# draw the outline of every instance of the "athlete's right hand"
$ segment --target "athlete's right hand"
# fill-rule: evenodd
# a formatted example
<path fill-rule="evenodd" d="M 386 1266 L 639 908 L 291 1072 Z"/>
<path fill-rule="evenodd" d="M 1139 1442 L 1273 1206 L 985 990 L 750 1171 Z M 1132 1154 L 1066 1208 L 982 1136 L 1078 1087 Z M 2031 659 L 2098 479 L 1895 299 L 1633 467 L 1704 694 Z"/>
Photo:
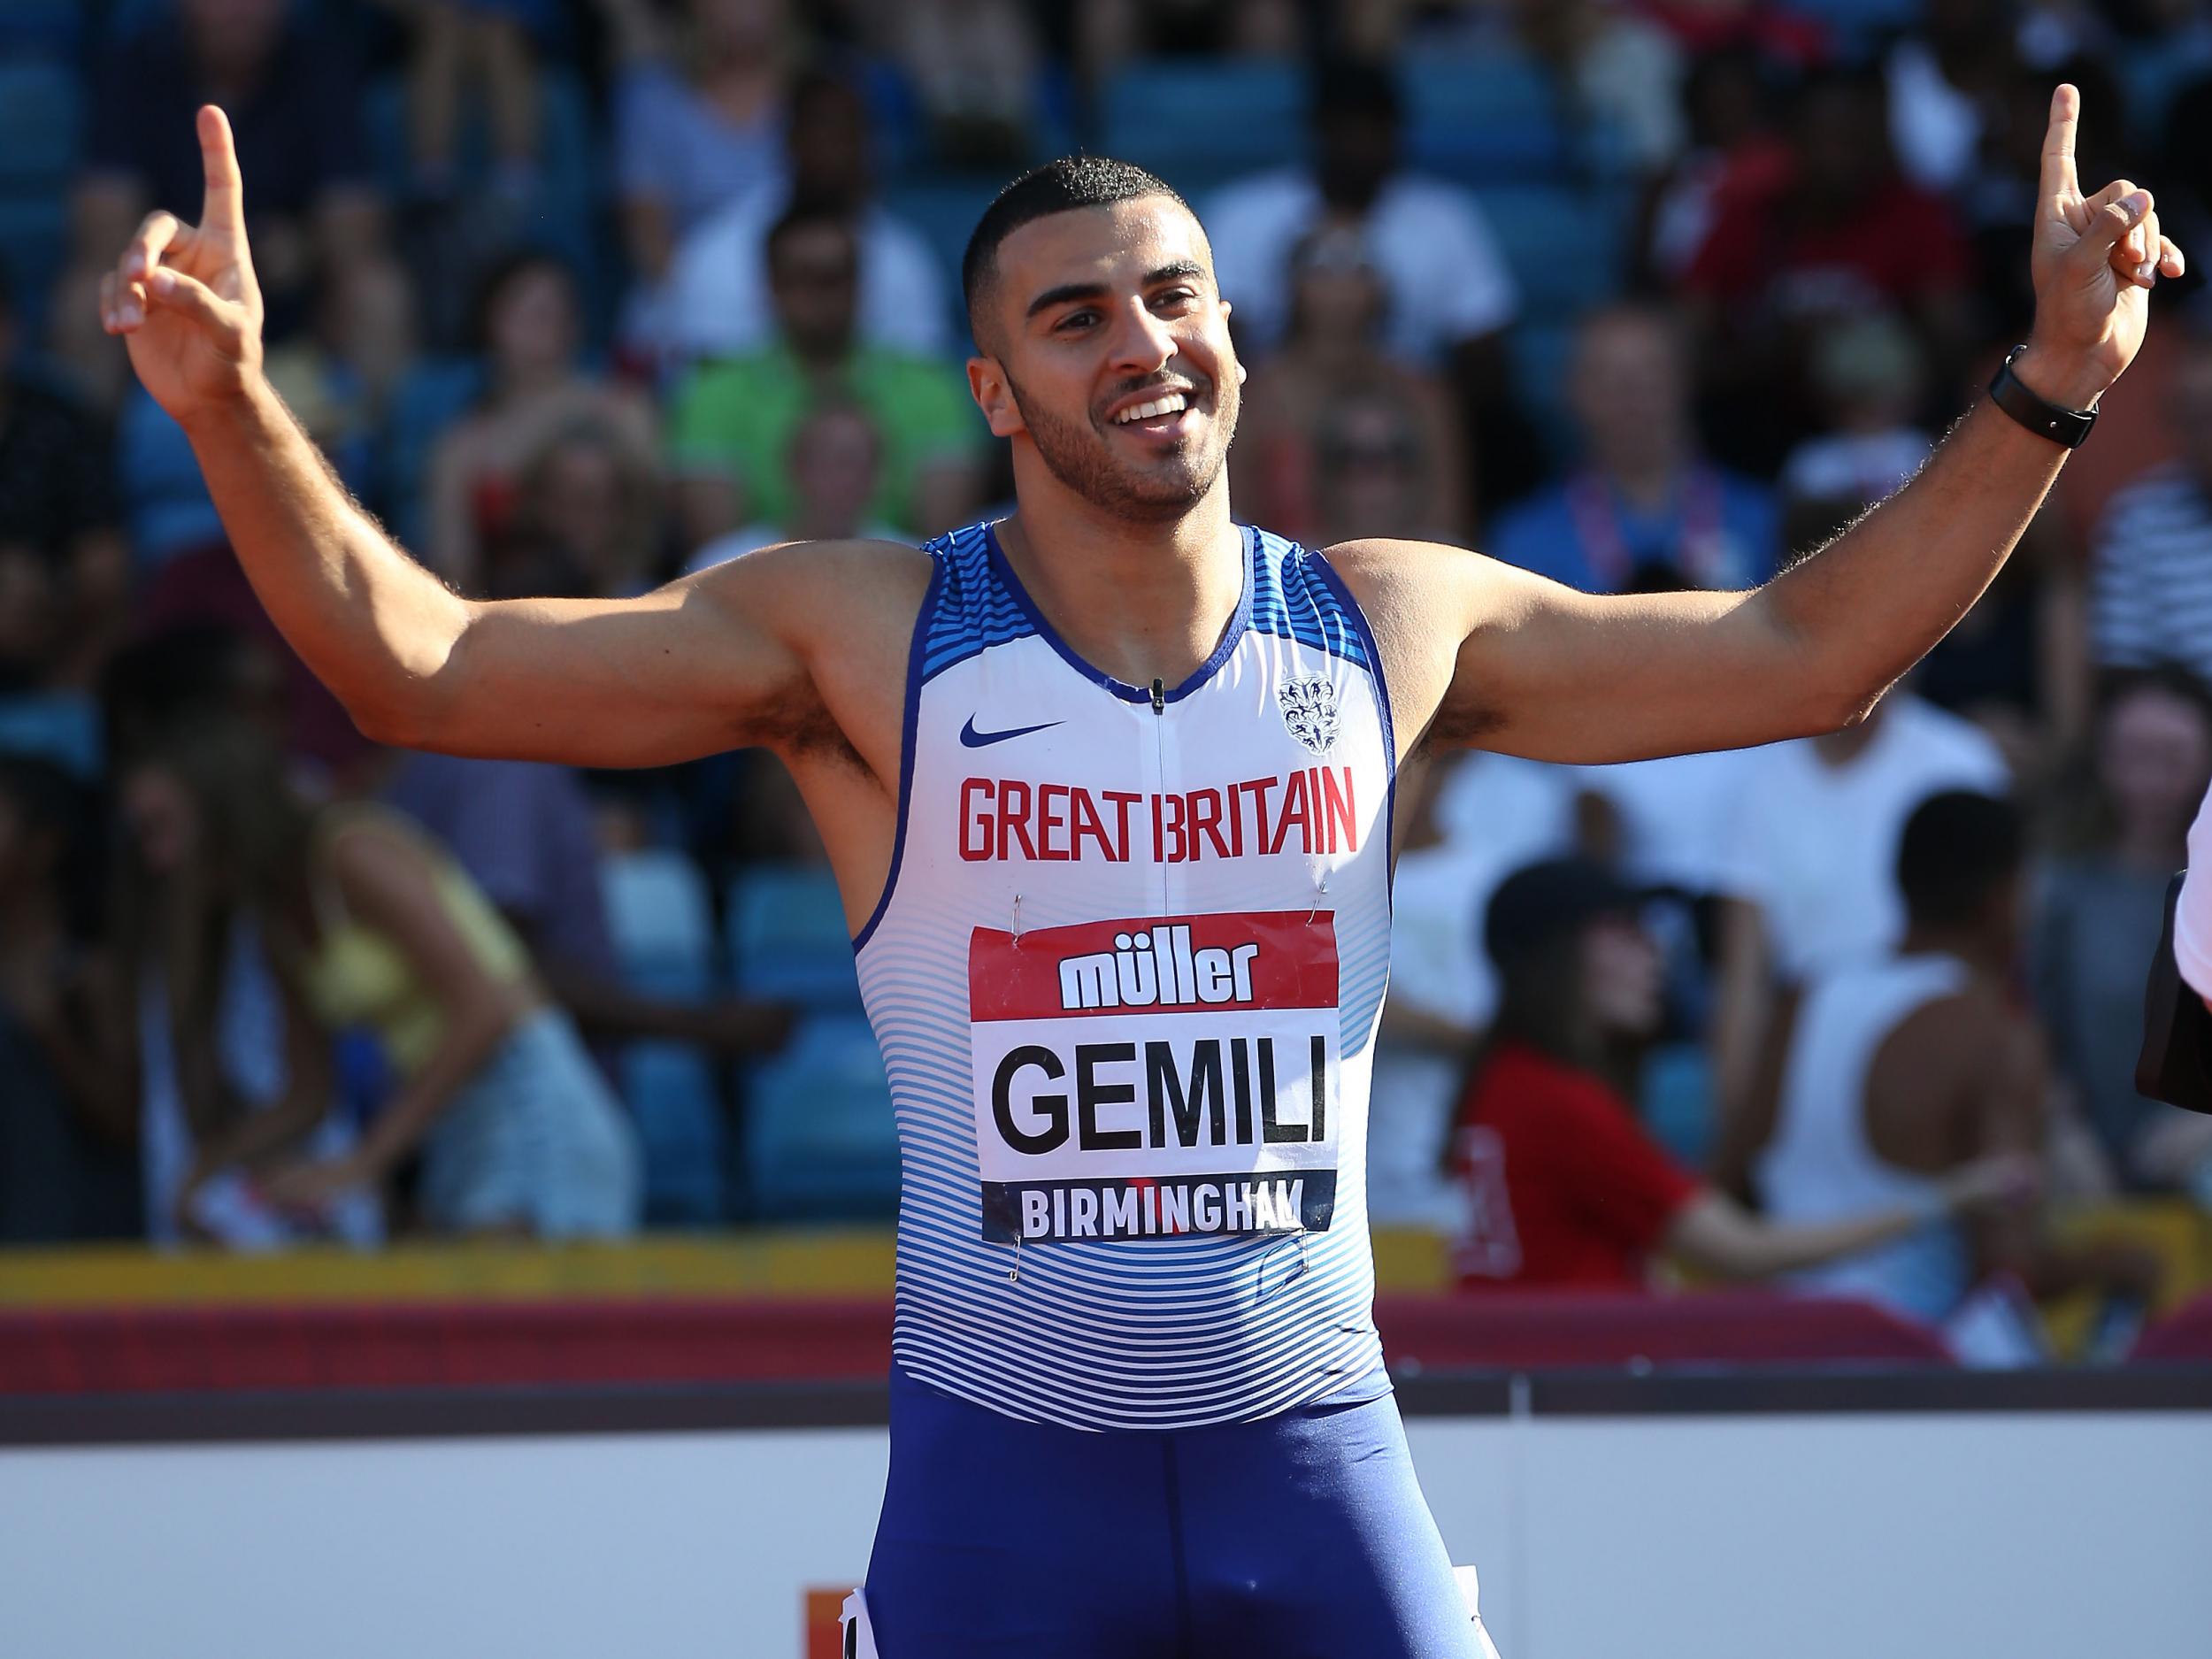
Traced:
<path fill-rule="evenodd" d="M 196 127 L 204 161 L 204 189 L 201 223 L 188 227 L 164 210 L 149 214 L 100 288 L 104 328 L 125 337 L 133 367 L 151 397 L 180 424 L 242 395 L 261 373 L 263 303 L 250 263 L 242 213 L 242 182 L 230 126 L 220 109 L 209 104 L 197 111 Z"/>

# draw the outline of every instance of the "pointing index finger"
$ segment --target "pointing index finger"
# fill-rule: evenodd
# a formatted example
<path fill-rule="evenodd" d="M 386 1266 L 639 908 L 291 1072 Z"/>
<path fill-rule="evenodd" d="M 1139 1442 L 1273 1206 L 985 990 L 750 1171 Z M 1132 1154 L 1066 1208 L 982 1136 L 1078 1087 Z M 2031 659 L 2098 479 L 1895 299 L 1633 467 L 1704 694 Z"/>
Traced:
<path fill-rule="evenodd" d="M 221 108 L 209 104 L 197 111 L 196 127 L 203 157 L 204 188 L 201 227 L 204 231 L 229 234 L 240 246 L 243 243 L 242 184 L 230 126 Z"/>
<path fill-rule="evenodd" d="M 2079 189 L 2075 164 L 2075 143 L 2080 102 L 2078 90 L 2070 83 L 2061 84 L 2054 94 L 2041 160 L 2041 193 L 2046 199 L 2056 196 L 2078 197 Z"/>

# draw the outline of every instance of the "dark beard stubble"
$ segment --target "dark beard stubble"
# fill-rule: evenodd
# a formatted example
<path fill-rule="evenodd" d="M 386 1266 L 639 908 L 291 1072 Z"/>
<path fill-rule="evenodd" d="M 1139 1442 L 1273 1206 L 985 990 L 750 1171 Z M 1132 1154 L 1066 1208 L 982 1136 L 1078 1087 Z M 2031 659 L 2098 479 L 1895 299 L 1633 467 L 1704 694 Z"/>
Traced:
<path fill-rule="evenodd" d="M 1162 522 L 1179 517 L 1203 497 L 1219 477 L 1235 427 L 1237 403 L 1233 389 L 1225 397 L 1217 385 L 1210 420 L 1221 429 L 1220 453 L 1203 474 L 1181 486 L 1155 480 L 1116 465 L 1109 450 L 1107 438 L 1088 422 L 1071 422 L 1033 408 L 1010 373 L 1006 379 L 1027 432 L 1053 477 L 1094 506 L 1124 518 Z"/>

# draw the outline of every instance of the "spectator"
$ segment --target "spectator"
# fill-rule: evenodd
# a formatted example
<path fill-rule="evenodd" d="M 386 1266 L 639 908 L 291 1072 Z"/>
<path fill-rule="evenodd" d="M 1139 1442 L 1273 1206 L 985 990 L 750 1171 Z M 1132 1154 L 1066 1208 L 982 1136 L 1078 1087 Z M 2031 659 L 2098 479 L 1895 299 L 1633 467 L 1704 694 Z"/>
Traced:
<path fill-rule="evenodd" d="M 462 591 L 474 591 L 485 579 L 488 554 L 511 530 L 522 467 L 557 431 L 592 422 L 617 438 L 638 466 L 655 466 L 657 446 L 654 413 L 646 398 L 586 371 L 580 365 L 581 314 L 573 277 L 561 260 L 540 251 L 510 255 L 488 274 L 480 289 L 473 334 L 483 365 L 483 388 L 473 410 L 439 438 L 430 464 L 427 562 Z"/>
<path fill-rule="evenodd" d="M 1802 499 L 1871 503 L 1893 494 L 1920 469 L 1933 444 L 1916 422 L 1925 388 L 1919 342 L 1893 313 L 1876 311 L 1840 320 L 1820 332 L 1812 346 L 1809 369 L 1822 429 L 1793 449 L 1782 471 L 1784 493 Z"/>
<path fill-rule="evenodd" d="M 408 134 L 414 193 L 426 203 L 450 199 L 460 188 L 458 149 L 465 108 L 472 90 L 481 100 L 488 119 L 495 164 L 494 189 L 512 202 L 526 201 L 535 188 L 540 141 L 539 74 L 534 38 L 558 22 L 555 0 L 382 0 L 383 4 L 412 24 L 407 89 Z"/>
<path fill-rule="evenodd" d="M 847 218 L 859 242 L 858 332 L 869 344 L 918 356 L 941 356 L 951 346 L 944 274 L 922 233 L 881 205 L 872 174 L 872 137 L 866 103 L 856 86 L 833 75 L 810 73 L 794 82 L 788 103 L 788 171 L 746 192 L 687 233 L 676 252 L 668 281 L 657 294 L 641 299 L 631 323 L 636 346 L 644 354 L 672 367 L 700 357 L 735 356 L 762 350 L 772 344 L 776 324 L 765 243 L 773 227 L 797 204 Z"/>
<path fill-rule="evenodd" d="M 1409 527 L 1386 533 L 1377 521 L 1353 518 L 1357 534 L 1405 534 L 1458 541 L 1466 538 L 1464 446 L 1452 403 L 1434 379 L 1385 355 L 1380 336 L 1386 296 L 1362 236 L 1349 227 L 1321 227 L 1301 238 L 1292 253 L 1291 323 L 1281 349 L 1253 373 L 1239 434 L 1245 501 L 1254 520 L 1293 539 L 1324 546 L 1338 537 L 1322 528 L 1317 487 L 1322 482 L 1324 436 L 1339 450 L 1361 435 L 1345 429 L 1358 423 L 1340 415 L 1348 399 L 1383 408 L 1391 456 L 1371 457 L 1372 465 L 1393 467 L 1419 490 L 1416 500 L 1402 485 L 1391 488 L 1392 520 Z M 1340 468 L 1349 459 L 1340 453 L 1330 459 Z"/>
<path fill-rule="evenodd" d="M 388 250 L 381 205 L 371 184 L 358 81 L 342 36 L 308 26 L 303 12 L 282 0 L 177 0 L 142 10 L 101 55 L 82 175 L 73 201 L 74 261 L 64 285 L 57 346 L 101 407 L 113 409 L 128 377 L 122 345 L 98 329 L 97 280 L 149 209 L 163 209 L 190 224 L 200 219 L 204 175 L 195 134 L 195 110 L 211 101 L 223 107 L 232 126 L 242 175 L 254 180 L 247 205 L 256 272 L 266 311 L 265 337 L 278 342 L 306 323 L 314 273 L 326 271 L 334 281 L 391 288 L 406 280 Z"/>
<path fill-rule="evenodd" d="M 1701 459 L 1690 403 L 1690 380 L 1685 344 L 1671 317 L 1647 305 L 1625 304 L 1597 311 L 1582 325 L 1570 374 L 1569 400 L 1583 440 L 1584 463 L 1571 477 L 1515 508 L 1499 521 L 1489 547 L 1498 557 L 1586 591 L 1616 592 L 1685 586 L 1728 590 L 1752 587 L 1774 573 L 1779 551 L 1776 508 L 1765 489 Z"/>
<path fill-rule="evenodd" d="M 651 0 L 596 0 L 611 37 L 616 63 L 614 162 L 625 246 L 632 273 L 643 283 L 657 284 L 667 275 L 677 243 L 713 214 L 780 173 L 785 87 L 796 54 L 797 33 L 787 0 L 687 0 L 677 39 L 670 40 Z"/>
<path fill-rule="evenodd" d="M 2164 661 L 2183 664 L 2200 679 L 2212 677 L 2212 332 L 2199 332 L 2181 342 L 2170 388 L 2170 422 L 2180 455 L 2113 495 L 2093 536 L 2091 579 L 2091 647 L 2095 662 L 2102 667 L 2144 667 Z"/>
<path fill-rule="evenodd" d="M 865 517 L 866 507 L 878 495 L 882 446 L 880 437 L 865 411 L 851 403 L 830 403 L 815 405 L 792 431 L 786 462 L 794 491 L 795 515 L 788 525 L 751 524 L 701 547 L 685 567 L 687 574 L 761 548 L 785 541 L 901 539 L 894 527 Z"/>
<path fill-rule="evenodd" d="M 777 1046 L 786 1031 L 789 1015 L 781 1008 L 727 997 L 686 1004 L 636 993 L 624 986 L 607 917 L 592 807 L 576 772 L 566 767 L 523 762 L 473 759 L 419 752 L 400 755 L 382 793 L 384 800 L 422 826 L 434 841 L 449 849 L 519 937 L 552 997 L 595 1044 L 644 1037 L 700 1043 L 730 1053 L 755 1053 Z"/>
<path fill-rule="evenodd" d="M 142 1206 L 135 1163 L 137 1126 L 131 1103 L 128 1025 L 119 979 L 92 925 L 95 845 L 81 791 L 62 770 L 47 761 L 0 756 L 0 1242 L 62 1243 L 82 1239 L 134 1237 L 142 1233 Z"/>
<path fill-rule="evenodd" d="M 1416 413 L 1377 386 L 1352 388 L 1317 411 L 1311 452 L 1315 544 L 1325 546 L 1362 536 L 1423 538 L 1447 534 L 1455 526 L 1440 526 L 1425 517 L 1444 488 L 1437 475 L 1452 462 L 1429 447 Z"/>
<path fill-rule="evenodd" d="M 381 1213 L 365 1191 L 340 1201 L 321 1214 L 287 1218 L 264 1201 L 239 1171 L 201 1166 L 196 1148 L 212 1148 L 246 1117 L 282 1105 L 296 1078 L 305 1091 L 318 1087 L 319 1047 L 302 1056 L 288 1053 L 279 995 L 251 918 L 242 914 L 196 935 L 194 918 L 204 910 L 185 884 L 158 877 L 125 837 L 108 927 L 121 979 L 134 995 L 145 1233 L 151 1241 L 167 1246 L 186 1238 L 260 1249 L 305 1238 L 334 1236 L 358 1246 L 373 1246 L 384 1237 Z M 154 634 L 119 654 L 103 687 L 111 747 L 119 756 L 137 753 L 153 731 L 202 710 L 257 726 L 271 743 L 284 738 L 296 692 L 287 693 L 274 637 L 201 626 Z M 319 1156 L 342 1156 L 355 1145 L 351 1115 L 332 1114 L 311 1133 L 307 1149 Z"/>
<path fill-rule="evenodd" d="M 950 168 L 1017 168 L 1030 153 L 1043 66 L 1043 44 L 1031 11 L 1018 0 L 908 0 L 899 6 L 897 55 L 914 88 L 929 128 L 931 150 L 938 165 Z"/>
<path fill-rule="evenodd" d="M 2187 859 L 2187 825 L 2212 776 L 2212 701 L 2200 683 L 2182 671 L 2165 668 L 2124 674 L 2108 687 L 2077 775 L 2053 803 L 2062 815 L 2061 852 L 2046 872 L 2036 893 L 2032 960 L 2037 1005 L 2050 1039 L 2054 1069 L 2072 1090 L 2112 1164 L 2127 1184 L 2142 1187 L 2187 1185 L 2201 1158 L 2212 1156 L 2212 1121 L 2145 1098 L 2134 1087 L 2134 1064 L 2140 1038 L 2144 966 L 2160 945 L 2167 883 Z"/>
<path fill-rule="evenodd" d="M 1224 188 L 1202 213 L 1222 295 L 1233 304 L 1239 348 L 1256 369 L 1290 330 L 1294 250 L 1301 239 L 1320 227 L 1345 227 L 1359 232 L 1386 290 L 1383 342 L 1390 354 L 1413 368 L 1448 378 L 1467 416 L 1476 454 L 1490 461 L 1492 485 L 1521 476 L 1535 456 L 1524 411 L 1515 408 L 1502 335 L 1518 306 L 1514 284 L 1479 206 L 1464 188 L 1410 173 L 1401 166 L 1399 95 L 1388 71 L 1371 64 L 1332 62 L 1318 74 L 1313 117 L 1314 164 L 1268 173 Z"/>
<path fill-rule="evenodd" d="M 1442 1172 L 1438 1154 L 1449 1140 L 1452 1110 L 1473 1046 L 1495 1009 L 1497 984 L 1479 946 L 1479 918 L 1491 893 L 1506 874 L 1527 861 L 1563 851 L 1570 836 L 1567 803 L 1556 770 L 1490 753 L 1466 752 L 1408 773 L 1399 793 L 1400 850 L 1394 872 L 1389 995 L 1376 1038 L 1368 1143 L 1369 1212 L 1377 1223 L 1451 1227 L 1458 1219 L 1461 1200 Z"/>
<path fill-rule="evenodd" d="M 82 689 L 94 683 L 123 626 L 128 601 L 128 561 L 111 480 L 112 452 L 104 426 L 66 393 L 14 370 L 18 344 L 12 296 L 0 280 L 0 695 L 63 687 Z"/>
<path fill-rule="evenodd" d="M 1680 154 L 1686 138 L 1683 105 L 1684 56 L 1676 42 L 1655 25 L 1609 0 L 1512 0 L 1519 40 L 1558 76 L 1578 109 L 1597 119 L 1624 148 L 1629 164 L 1641 175 L 1656 175 Z"/>
<path fill-rule="evenodd" d="M 780 333 L 776 344 L 758 353 L 703 365 L 687 377 L 674 403 L 672 446 L 680 477 L 687 543 L 694 549 L 747 521 L 787 524 L 796 508 L 792 482 L 780 463 L 794 431 L 810 406 L 821 401 L 853 402 L 865 410 L 883 438 L 881 483 L 868 512 L 910 533 L 933 534 L 963 521 L 976 501 L 982 427 L 961 380 L 949 365 L 864 343 L 856 338 L 857 242 L 843 216 L 801 205 L 787 213 L 769 234 L 766 254 Z"/>
<path fill-rule="evenodd" d="M 1926 189 L 1948 193 L 1963 184 L 1978 159 L 1985 130 L 2004 99 L 2016 60 L 2008 27 L 2011 8 L 2005 0 L 1930 0 L 1917 27 L 1893 43 L 1884 62 L 1892 144 L 1905 173 Z"/>
<path fill-rule="evenodd" d="M 199 1150 L 195 1183 L 242 1165 L 278 1208 L 313 1211 L 353 1192 L 378 1190 L 403 1158 L 421 1147 L 420 1207 L 426 1225 L 438 1233 L 557 1236 L 626 1233 L 636 1226 L 641 1190 L 635 1133 L 564 1015 L 549 1006 L 524 947 L 449 854 L 387 808 L 310 805 L 280 774 L 273 744 L 249 722 L 209 711 L 162 724 L 127 767 L 120 797 L 138 852 L 193 941 L 218 937 L 229 918 L 245 917 L 257 930 L 282 998 L 291 1079 L 280 1106 L 232 1120 Z M 286 1162 L 328 1110 L 331 1037 L 357 1023 L 374 1028 L 401 1082 L 356 1149 L 337 1158 Z"/>
<path fill-rule="evenodd" d="M 1678 284 L 1708 237 L 1722 205 L 1740 196 L 1766 189 L 1768 179 L 1787 170 L 1788 154 L 1774 131 L 1773 102 L 1766 66 L 1757 53 L 1741 48 L 1708 52 L 1693 60 L 1683 82 L 1682 103 L 1688 142 L 1672 166 L 1652 180 L 1638 211 L 1633 271 L 1639 287 L 1671 288 Z"/>
<path fill-rule="evenodd" d="M 1944 789 L 1975 788 L 2000 794 L 2009 787 L 2005 764 L 1995 745 L 1971 724 L 1894 689 L 1858 724 L 1830 734 L 1769 746 L 1745 770 L 1722 874 L 1724 891 L 1713 1041 L 1724 1136 L 1741 1107 L 1779 991 L 1895 948 L 1905 920 L 1893 873 L 1903 826 L 1919 802 Z"/>
<path fill-rule="evenodd" d="M 630 439 L 598 419 L 583 418 L 553 433 L 523 461 L 511 525 L 486 565 L 485 586 L 488 597 L 630 597 L 656 588 L 668 574 L 663 535 L 663 488 L 659 472 Z"/>
<path fill-rule="evenodd" d="M 1133 58 L 1181 56 L 1293 58 L 1304 46 L 1304 29 L 1297 0 L 1092 0 L 1076 10 L 1076 58 L 1086 77 L 1094 86 L 1122 64 Z"/>
<path fill-rule="evenodd" d="M 2017 810 L 1993 796 L 1954 790 L 1932 796 L 1914 811 L 1898 843 L 1894 873 L 1909 923 L 1893 951 L 1838 968 L 1813 982 L 1784 1041 L 1769 1125 L 1755 1123 L 1746 1142 L 1757 1149 L 1756 1179 L 1768 1214 L 1779 1223 L 1817 1225 L 1878 1204 L 1901 1209 L 1929 1224 L 1886 1245 L 1803 1273 L 1802 1281 L 1825 1291 L 1863 1296 L 1934 1325 L 1955 1319 L 1978 1280 L 2009 1276 L 2037 1298 L 2086 1287 L 2144 1302 L 2156 1289 L 2156 1259 L 2128 1247 L 2060 1248 L 2039 1237 L 2034 1211 L 2020 1206 L 1983 1216 L 1972 1228 L 1939 1224 L 1940 1205 L 1970 1161 L 2008 1154 L 2040 1157 L 2046 1147 L 2049 1080 L 2041 1036 L 2008 995 L 2020 940 L 2025 839 Z"/>
<path fill-rule="evenodd" d="M 1722 424 L 1714 434 L 1725 454 L 1754 470 L 1769 470 L 1808 425 L 1806 350 L 1817 327 L 1838 318 L 1887 308 L 1913 326 L 1942 384 L 1949 384 L 1962 360 L 1969 263 L 1961 230 L 1947 204 L 1900 176 L 1889 154 L 1880 81 L 1855 72 L 1829 72 L 1805 88 L 1794 100 L 1788 166 L 1757 180 L 1723 204 L 1684 279 Z"/>
<path fill-rule="evenodd" d="M 1801 70 L 1822 62 L 1827 55 L 1828 42 L 1821 24 L 1793 8 L 1770 0 L 1633 0 L 1639 12 L 1672 35 L 1683 50 L 1693 55 L 1733 50 L 1750 50 L 1774 63 Z"/>
<path fill-rule="evenodd" d="M 1630 1289 L 1647 1284 L 1649 1257 L 1664 1252 L 1702 1271 L 1733 1278 L 1766 1277 L 1858 1251 L 1921 1227 L 1931 1207 L 1923 1202 L 1863 1204 L 1808 1226 L 1770 1225 L 1674 1164 L 1634 1119 L 1617 1056 L 1657 1029 L 1662 980 L 1661 955 L 1638 919 L 1637 895 L 1586 860 L 1569 859 L 1531 865 L 1509 877 L 1491 897 L 1482 926 L 1484 946 L 1500 972 L 1501 1002 L 1460 1107 L 1450 1156 L 1467 1204 L 1453 1250 L 1462 1285 Z M 1937 1214 L 2004 1193 L 2022 1179 L 2016 1162 L 1974 1165 L 1937 1193 Z"/>

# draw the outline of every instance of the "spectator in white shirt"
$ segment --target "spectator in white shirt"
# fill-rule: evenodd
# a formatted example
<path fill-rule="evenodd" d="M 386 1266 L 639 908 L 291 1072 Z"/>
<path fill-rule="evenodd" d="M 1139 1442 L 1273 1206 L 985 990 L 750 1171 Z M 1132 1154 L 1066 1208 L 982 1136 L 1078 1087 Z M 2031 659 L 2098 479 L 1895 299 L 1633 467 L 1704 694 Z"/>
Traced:
<path fill-rule="evenodd" d="M 1458 347 L 1494 335 L 1512 321 L 1519 306 L 1513 282 L 1479 205 L 1466 189 L 1404 171 L 1400 167 L 1398 95 L 1386 70 L 1346 65 L 1324 73 L 1317 87 L 1314 122 L 1315 164 L 1263 173 L 1224 188 L 1201 214 L 1213 249 L 1220 291 L 1235 307 L 1234 325 L 1245 349 L 1262 354 L 1281 340 L 1291 319 L 1291 253 L 1301 239 L 1329 219 L 1358 225 L 1387 292 L 1384 345 L 1417 368 L 1440 370 Z"/>
<path fill-rule="evenodd" d="M 833 211 L 852 225 L 859 247 L 858 333 L 868 342 L 915 357 L 944 357 L 954 352 L 945 275 L 922 232 L 881 205 L 869 166 L 872 143 L 868 107 L 860 90 L 837 76 L 811 72 L 795 81 L 788 99 L 787 170 L 750 189 L 697 226 L 678 245 L 665 284 L 639 300 L 627 328 L 641 353 L 671 369 L 705 357 L 738 356 L 766 348 L 777 333 L 764 254 L 769 231 L 794 204 L 803 202 Z"/>
<path fill-rule="evenodd" d="M 1401 167 L 1399 96 L 1388 71 L 1371 64 L 1331 64 L 1318 75 L 1313 119 L 1314 163 L 1262 174 L 1225 188 L 1202 211 L 1222 296 L 1233 303 L 1240 349 L 1257 361 L 1283 339 L 1291 319 L 1292 250 L 1314 229 L 1340 227 L 1357 229 L 1386 291 L 1382 347 L 1410 366 L 1449 376 L 1472 418 L 1475 453 L 1484 457 L 1483 477 L 1534 477 L 1539 467 L 1525 419 L 1511 417 L 1502 333 L 1518 311 L 1518 295 L 1482 211 L 1470 191 Z"/>
<path fill-rule="evenodd" d="M 1743 778 L 1721 880 L 1733 902 L 1724 907 L 1717 999 L 1713 1033 L 1717 1087 L 1724 1116 L 1741 1108 L 1779 992 L 1894 947 L 1905 921 L 1893 873 L 1902 827 L 1921 802 L 1944 790 L 1968 789 L 2002 796 L 2012 784 L 1997 746 L 1975 726 L 1902 691 L 1893 691 L 1860 724 L 1835 733 L 1763 748 Z"/>

